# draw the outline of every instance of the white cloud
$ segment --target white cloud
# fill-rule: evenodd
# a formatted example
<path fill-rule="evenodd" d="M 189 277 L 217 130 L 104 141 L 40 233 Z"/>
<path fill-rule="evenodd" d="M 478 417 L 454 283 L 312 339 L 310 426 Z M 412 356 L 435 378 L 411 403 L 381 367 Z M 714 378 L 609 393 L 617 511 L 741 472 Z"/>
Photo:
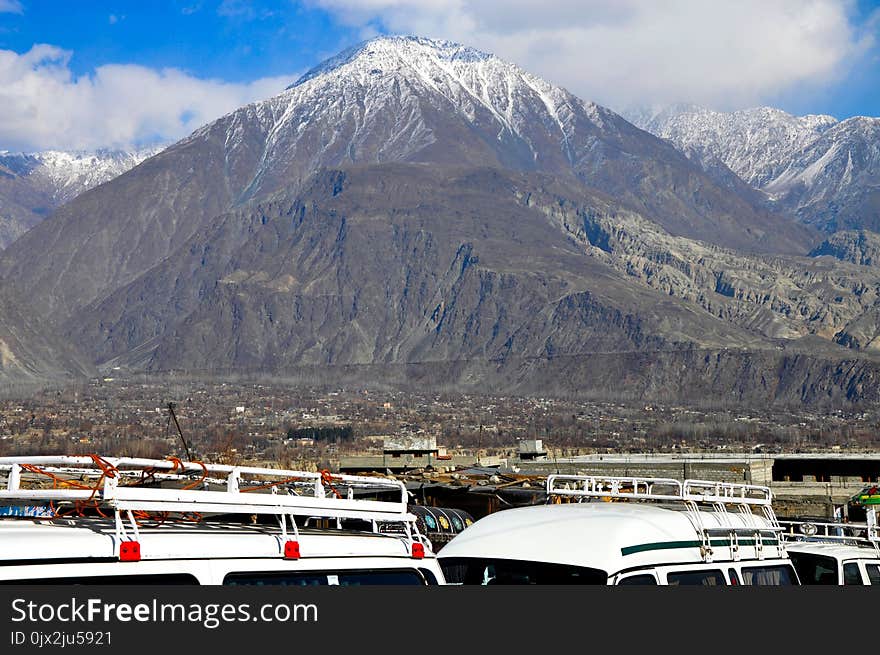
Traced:
<path fill-rule="evenodd" d="M 873 30 L 854 25 L 854 0 L 740 0 L 736 2 L 697 0 L 311 0 L 312 4 L 333 12 L 342 21 L 353 26 L 378 26 L 393 32 L 446 38 L 492 52 L 567 88 L 580 96 L 620 108 L 633 103 L 691 101 L 727 109 L 753 104 L 802 85 L 822 84 L 841 77 L 850 64 L 874 44 Z"/>
<path fill-rule="evenodd" d="M 0 149 L 16 150 L 73 149 L 120 146 L 181 138 L 200 126 L 245 104 L 280 93 L 297 75 L 263 79 L 241 84 L 197 78 L 174 68 L 158 70 L 136 65 L 118 64 L 100 66 L 90 75 L 76 77 L 69 68 L 70 52 L 51 45 L 38 44 L 24 54 L 0 49 L 0 105 L 2 112 L 0 123 Z"/>
<path fill-rule="evenodd" d="M 12 13 L 23 14 L 23 6 L 19 0 L 0 0 L 0 13 Z"/>

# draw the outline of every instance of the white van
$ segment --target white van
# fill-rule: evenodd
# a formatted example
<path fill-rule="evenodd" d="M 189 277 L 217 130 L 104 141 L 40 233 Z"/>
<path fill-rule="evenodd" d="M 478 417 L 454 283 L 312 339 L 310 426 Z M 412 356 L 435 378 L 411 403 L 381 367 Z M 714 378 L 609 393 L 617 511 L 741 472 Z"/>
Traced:
<path fill-rule="evenodd" d="M 880 585 L 880 553 L 876 549 L 838 544 L 825 544 L 805 542 L 788 544 L 787 550 L 803 584 L 808 585 Z"/>
<path fill-rule="evenodd" d="M 787 530 L 782 534 L 786 549 L 804 585 L 880 585 L 880 542 L 875 507 L 867 508 L 867 521 L 863 523 L 851 523 L 800 521 L 782 521 L 782 526 Z"/>
<path fill-rule="evenodd" d="M 0 475 L 6 478 L 0 493 L 0 505 L 5 508 L 0 523 L 0 584 L 199 584 L 222 585 L 443 585 L 442 573 L 428 541 L 417 530 L 414 516 L 407 511 L 408 494 L 404 486 L 396 480 L 167 460 L 120 459 L 93 457 L 0 457 Z"/>
<path fill-rule="evenodd" d="M 481 519 L 456 537 L 439 552 L 440 563 L 449 584 L 581 584 L 620 585 L 798 585 L 798 577 L 778 537 L 781 530 L 772 509 L 770 491 L 767 487 L 694 480 L 550 475 L 547 482 L 548 505 L 505 510 Z"/>

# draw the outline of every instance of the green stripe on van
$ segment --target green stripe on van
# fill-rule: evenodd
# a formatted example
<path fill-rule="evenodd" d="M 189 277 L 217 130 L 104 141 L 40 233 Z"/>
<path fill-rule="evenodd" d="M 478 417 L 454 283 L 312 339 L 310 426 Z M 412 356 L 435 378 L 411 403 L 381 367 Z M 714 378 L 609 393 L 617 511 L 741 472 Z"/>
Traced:
<path fill-rule="evenodd" d="M 703 543 L 698 540 L 687 540 L 683 541 L 673 541 L 642 544 L 621 548 L 621 552 L 623 556 L 648 551 L 673 549 L 688 548 L 699 548 Z M 729 547 L 731 543 L 730 539 L 711 539 L 711 545 L 715 547 Z M 739 539 L 739 546 L 754 546 L 756 543 L 756 539 Z M 774 538 L 764 538 L 763 544 L 769 546 L 774 546 L 778 545 L 778 539 Z"/>
<path fill-rule="evenodd" d="M 621 552 L 624 556 L 641 552 L 657 550 L 688 548 L 700 548 L 701 542 L 697 540 L 679 541 L 659 542 L 642 544 L 621 548 Z"/>

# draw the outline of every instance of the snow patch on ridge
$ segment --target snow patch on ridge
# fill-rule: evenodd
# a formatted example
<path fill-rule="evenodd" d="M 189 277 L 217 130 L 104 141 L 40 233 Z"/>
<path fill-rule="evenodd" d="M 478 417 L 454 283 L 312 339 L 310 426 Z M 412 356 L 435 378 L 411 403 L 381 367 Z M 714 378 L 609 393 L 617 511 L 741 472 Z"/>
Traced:
<path fill-rule="evenodd" d="M 22 176 L 31 176 L 47 189 L 54 203 L 61 205 L 87 190 L 121 175 L 162 150 L 165 146 L 157 146 L 133 150 L 108 150 L 67 152 L 63 151 L 47 151 L 31 153 L 11 153 L 7 151 L 0 151 L 0 164 Z"/>

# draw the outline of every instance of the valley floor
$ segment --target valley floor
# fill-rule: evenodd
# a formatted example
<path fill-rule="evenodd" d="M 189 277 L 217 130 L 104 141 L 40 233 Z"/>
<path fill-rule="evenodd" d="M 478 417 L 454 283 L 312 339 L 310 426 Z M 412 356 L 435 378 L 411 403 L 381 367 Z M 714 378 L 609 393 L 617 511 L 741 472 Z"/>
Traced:
<path fill-rule="evenodd" d="M 190 450 L 208 460 L 267 462 L 292 467 L 338 468 L 340 458 L 381 452 L 385 438 L 432 438 L 451 454 L 502 458 L 515 456 L 519 440 L 542 439 L 549 457 L 558 459 L 610 453 L 748 453 L 863 452 L 880 449 L 880 410 L 818 410 L 698 406 L 571 400 L 552 398 L 435 393 L 361 388 L 318 388 L 276 380 L 210 379 L 165 377 L 105 378 L 37 391 L 26 389 L 0 400 L 0 454 L 67 453 L 97 453 L 116 456 L 153 456 L 182 455 L 182 446 L 167 409 L 172 401 Z"/>

